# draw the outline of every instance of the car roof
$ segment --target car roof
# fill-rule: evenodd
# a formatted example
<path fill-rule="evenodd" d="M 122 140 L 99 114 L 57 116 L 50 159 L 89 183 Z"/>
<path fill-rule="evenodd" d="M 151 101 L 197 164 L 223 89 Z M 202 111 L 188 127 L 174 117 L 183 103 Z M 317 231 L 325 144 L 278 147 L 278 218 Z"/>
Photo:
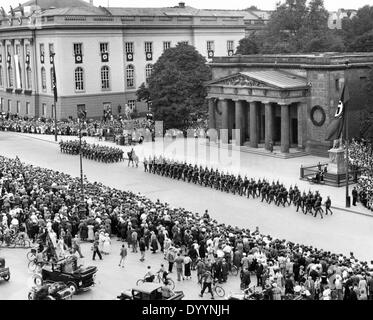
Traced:
<path fill-rule="evenodd" d="M 145 282 L 140 285 L 135 287 L 134 286 L 132 290 L 134 290 L 145 293 L 149 294 L 158 289 L 162 287 L 162 284 L 153 283 L 149 282 Z"/>

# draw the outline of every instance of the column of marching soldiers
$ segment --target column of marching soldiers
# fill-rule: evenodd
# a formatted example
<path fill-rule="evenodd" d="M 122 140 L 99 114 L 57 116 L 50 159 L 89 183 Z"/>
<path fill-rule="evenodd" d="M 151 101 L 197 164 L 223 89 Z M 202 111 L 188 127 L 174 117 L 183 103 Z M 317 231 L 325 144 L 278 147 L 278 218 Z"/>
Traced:
<path fill-rule="evenodd" d="M 297 186 L 291 186 L 288 190 L 280 181 L 270 183 L 267 179 L 263 179 L 256 180 L 252 178 L 248 179 L 246 175 L 243 179 L 239 174 L 237 175 L 221 172 L 217 169 L 210 168 L 180 162 L 166 159 L 162 157 L 151 157 L 148 159 L 144 158 L 144 171 L 177 180 L 181 180 L 190 183 L 198 184 L 205 187 L 209 187 L 224 192 L 235 194 L 249 198 L 261 198 L 261 202 L 265 201 L 269 204 L 273 203 L 278 206 L 283 206 L 292 204 L 296 207 L 296 211 L 299 212 L 299 208 L 305 214 L 309 213 L 315 217 L 319 214 L 323 219 L 322 197 L 317 190 L 314 194 L 310 190 L 307 194 L 305 191 L 301 192 Z M 325 214 L 332 214 L 331 207 L 331 198 L 328 196 L 325 202 Z"/>
<path fill-rule="evenodd" d="M 99 145 L 94 144 L 90 144 L 85 141 L 83 141 L 81 146 L 82 150 L 82 156 L 88 159 L 106 163 L 110 163 L 119 162 L 124 160 L 123 156 L 124 152 L 123 150 L 118 148 Z M 80 151 L 80 144 L 78 140 L 72 140 L 70 141 L 62 141 L 59 143 L 61 152 L 74 155 L 78 155 Z"/>

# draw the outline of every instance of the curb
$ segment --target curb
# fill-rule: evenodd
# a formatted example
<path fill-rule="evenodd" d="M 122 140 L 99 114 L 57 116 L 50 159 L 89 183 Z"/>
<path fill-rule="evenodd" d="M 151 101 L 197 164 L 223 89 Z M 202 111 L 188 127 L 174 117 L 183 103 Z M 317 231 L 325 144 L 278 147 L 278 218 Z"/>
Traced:
<path fill-rule="evenodd" d="M 355 214 L 367 216 L 373 218 L 373 214 L 369 214 L 365 213 L 352 210 L 340 207 L 331 206 L 332 209 L 334 209 L 347 212 Z"/>

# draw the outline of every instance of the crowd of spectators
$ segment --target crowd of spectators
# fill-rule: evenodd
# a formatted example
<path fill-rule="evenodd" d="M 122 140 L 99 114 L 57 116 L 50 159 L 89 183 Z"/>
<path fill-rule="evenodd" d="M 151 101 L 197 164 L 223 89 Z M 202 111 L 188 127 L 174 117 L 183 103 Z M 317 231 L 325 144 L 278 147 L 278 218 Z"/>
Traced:
<path fill-rule="evenodd" d="M 260 233 L 258 227 L 253 231 L 246 228 L 222 224 L 211 218 L 207 210 L 204 214 L 194 213 L 182 208 L 172 208 L 167 203 L 153 202 L 140 194 L 114 189 L 97 182 L 84 181 L 84 196 L 81 197 L 80 180 L 64 173 L 24 164 L 18 158 L 11 159 L 0 156 L 0 226 L 3 234 L 11 228 L 25 231 L 32 240 L 37 241 L 46 233 L 53 234 L 54 240 L 62 245 L 73 246 L 76 234 L 81 240 L 98 241 L 100 231 L 126 241 L 136 251 L 139 244 L 154 251 L 163 251 L 171 266 L 175 261 L 167 254 L 173 247 L 182 256 L 189 256 L 199 276 L 206 270 L 211 270 L 213 276 L 225 280 L 221 265 L 232 264 L 241 269 L 242 281 L 246 287 L 251 281 L 251 276 L 255 276 L 259 287 L 263 288 L 267 299 L 282 299 L 287 296 L 302 293 L 307 299 L 341 299 L 352 300 L 373 298 L 373 281 L 370 274 L 372 265 L 356 259 L 351 252 L 349 257 L 306 245 L 293 243 L 284 239 L 278 239 Z M 154 248 L 155 243 L 160 244 Z"/>
<path fill-rule="evenodd" d="M 153 121 L 147 118 L 141 118 L 129 120 L 122 119 L 121 117 L 117 118 L 112 118 L 105 120 L 86 119 L 81 123 L 82 134 L 86 136 L 97 137 L 101 139 L 103 137 L 130 136 L 134 139 L 138 139 L 138 132 L 140 129 L 150 133 L 150 136 L 154 131 L 154 125 Z M 22 118 L 12 116 L 14 117 L 0 118 L 0 131 L 6 131 L 26 133 L 51 135 L 55 133 L 55 123 L 52 119 L 38 118 Z M 75 136 L 79 135 L 79 122 L 75 119 L 57 120 L 57 131 L 58 135 L 66 136 Z"/>
<path fill-rule="evenodd" d="M 373 211 L 373 148 L 372 143 L 365 140 L 357 140 L 353 139 L 349 146 L 349 160 L 351 165 L 361 173 L 358 179 L 357 188 L 358 194 L 358 198 L 361 203 L 370 210 Z"/>

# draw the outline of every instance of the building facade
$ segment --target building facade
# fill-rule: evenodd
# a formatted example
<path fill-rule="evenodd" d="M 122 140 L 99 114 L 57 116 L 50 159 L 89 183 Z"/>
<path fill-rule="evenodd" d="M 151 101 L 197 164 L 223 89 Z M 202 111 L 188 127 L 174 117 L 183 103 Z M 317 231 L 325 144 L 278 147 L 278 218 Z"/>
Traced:
<path fill-rule="evenodd" d="M 239 11 L 211 10 L 198 10 L 187 6 L 183 3 L 171 8 L 110 8 L 96 7 L 82 0 L 34 0 L 24 4 L 24 14 L 17 8 L 15 16 L 0 17 L 0 112 L 9 112 L 23 116 L 54 117 L 53 74 L 50 52 L 55 54 L 55 62 L 58 97 L 56 109 L 58 119 L 76 118 L 78 109 L 85 109 L 88 118 L 101 117 L 104 110 L 111 110 L 112 114 L 124 113 L 126 105 L 131 108 L 135 108 L 139 113 L 147 112 L 148 108 L 145 103 L 136 101 L 136 91 L 141 84 L 147 81 L 152 71 L 152 66 L 165 50 L 182 42 L 192 45 L 209 61 L 214 56 L 226 56 L 233 55 L 239 42 L 245 35 L 244 15 Z"/>
<path fill-rule="evenodd" d="M 319 155 L 326 155 L 332 143 L 325 141 L 327 128 L 335 113 L 344 84 L 348 83 L 351 99 L 349 103 L 349 126 L 351 136 L 358 136 L 360 121 L 359 117 L 364 106 L 363 89 L 367 81 L 367 73 L 373 65 L 373 54 L 352 54 L 348 55 L 336 54 L 308 55 L 271 55 L 220 57 L 214 58 L 211 64 L 213 77 L 212 81 L 208 83 L 209 128 L 216 129 L 221 133 L 220 138 L 222 143 L 233 143 L 240 146 L 245 145 L 255 148 L 261 147 L 269 150 L 271 144 L 280 145 L 282 153 L 289 153 L 290 147 Z"/>
<path fill-rule="evenodd" d="M 357 10 L 351 9 L 339 9 L 336 11 L 329 12 L 329 14 L 328 25 L 329 29 L 342 29 L 342 22 L 344 18 L 351 19 L 357 14 Z"/>

